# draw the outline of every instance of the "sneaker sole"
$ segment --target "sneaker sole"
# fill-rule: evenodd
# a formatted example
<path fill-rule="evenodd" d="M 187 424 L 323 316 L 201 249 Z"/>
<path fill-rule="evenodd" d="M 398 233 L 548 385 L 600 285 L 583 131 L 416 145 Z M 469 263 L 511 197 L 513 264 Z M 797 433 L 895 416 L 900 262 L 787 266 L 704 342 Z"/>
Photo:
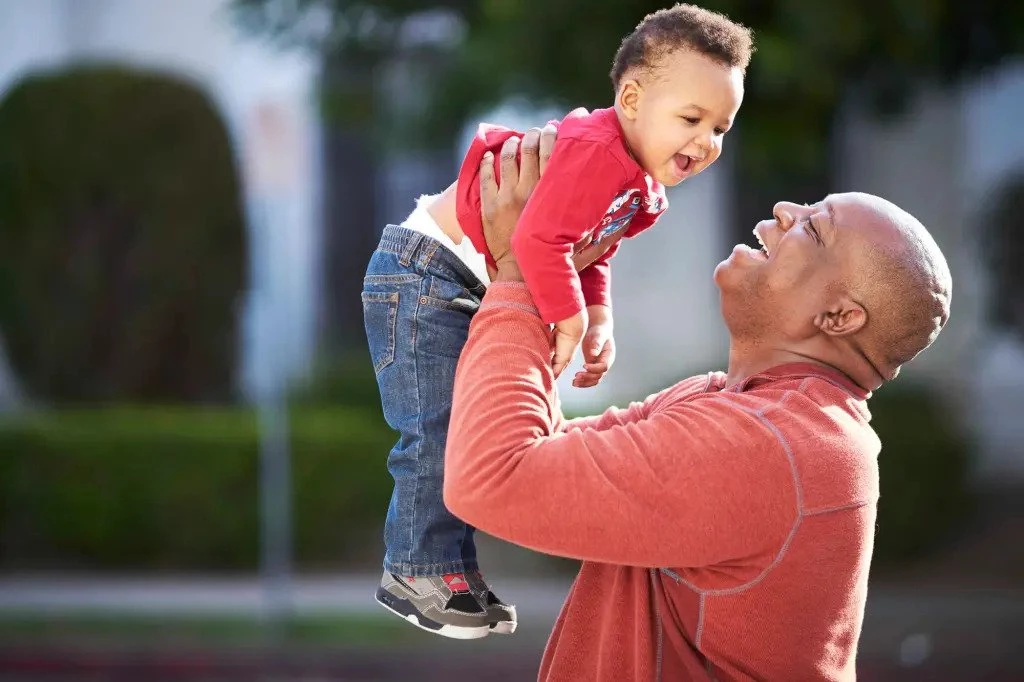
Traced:
<path fill-rule="evenodd" d="M 497 634 L 509 635 L 514 633 L 517 627 L 517 615 L 515 606 L 511 605 L 507 605 L 503 610 L 507 610 L 508 614 L 511 616 L 511 620 L 499 620 L 493 621 L 490 625 L 491 632 Z"/>
<path fill-rule="evenodd" d="M 427 632 L 453 639 L 468 640 L 486 637 L 492 630 L 490 625 L 473 628 L 438 623 L 418 612 L 409 600 L 402 599 L 379 587 L 375 596 L 375 601 L 387 610 L 419 628 Z"/>

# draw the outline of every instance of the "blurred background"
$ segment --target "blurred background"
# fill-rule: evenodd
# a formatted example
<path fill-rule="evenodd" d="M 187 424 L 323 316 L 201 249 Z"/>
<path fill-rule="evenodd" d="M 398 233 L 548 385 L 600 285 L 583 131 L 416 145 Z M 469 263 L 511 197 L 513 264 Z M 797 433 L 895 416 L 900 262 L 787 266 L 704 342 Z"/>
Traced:
<path fill-rule="evenodd" d="M 384 462 L 394 436 L 384 423 L 364 336 L 359 294 L 365 264 L 385 223 L 402 221 L 417 196 L 449 185 L 478 120 L 528 128 L 580 106 L 609 107 L 613 96 L 607 74 L 618 42 L 649 12 L 671 3 L 645 0 L 0 0 L 0 680 L 371 680 L 530 679 L 577 565 L 482 538 L 482 568 L 520 612 L 520 632 L 467 644 L 427 635 L 388 616 L 372 602 L 382 556 L 381 530 L 391 483 Z M 929 226 L 950 261 L 955 283 L 953 317 L 937 343 L 870 403 L 881 439 L 882 490 L 872 584 L 859 658 L 861 680 L 1023 680 L 1024 676 L 1024 126 L 1024 3 L 1007 0 L 831 0 L 709 0 L 703 3 L 755 28 L 757 45 L 737 126 L 714 168 L 670 191 L 671 209 L 658 226 L 615 258 L 618 364 L 598 390 L 562 387 L 565 409 L 579 415 L 642 397 L 676 379 L 725 365 L 726 339 L 710 274 L 715 264 L 783 199 L 812 203 L 830 191 L 867 190 L 899 203 Z"/>

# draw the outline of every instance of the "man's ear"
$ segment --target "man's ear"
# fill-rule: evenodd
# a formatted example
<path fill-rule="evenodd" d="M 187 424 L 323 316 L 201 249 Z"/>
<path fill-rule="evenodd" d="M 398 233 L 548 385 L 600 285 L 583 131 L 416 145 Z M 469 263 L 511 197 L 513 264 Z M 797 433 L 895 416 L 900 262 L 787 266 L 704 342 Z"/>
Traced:
<path fill-rule="evenodd" d="M 855 333 L 864 327 L 867 321 L 867 312 L 861 304 L 844 295 L 831 304 L 828 309 L 819 313 L 814 319 L 814 324 L 820 331 L 829 336 L 838 337 L 846 336 Z"/>
<path fill-rule="evenodd" d="M 635 121 L 638 115 L 639 101 L 642 95 L 642 89 L 639 83 L 634 79 L 624 79 L 620 85 L 617 97 L 617 101 L 622 112 L 628 120 Z"/>

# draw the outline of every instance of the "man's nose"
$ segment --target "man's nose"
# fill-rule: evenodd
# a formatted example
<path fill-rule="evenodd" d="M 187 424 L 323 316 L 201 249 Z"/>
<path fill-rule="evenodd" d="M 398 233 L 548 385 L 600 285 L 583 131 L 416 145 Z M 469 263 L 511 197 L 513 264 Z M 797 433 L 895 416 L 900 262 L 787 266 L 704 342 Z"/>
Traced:
<path fill-rule="evenodd" d="M 773 209 L 773 214 L 782 230 L 787 231 L 793 226 L 796 221 L 796 217 L 798 205 L 785 201 L 776 203 Z"/>

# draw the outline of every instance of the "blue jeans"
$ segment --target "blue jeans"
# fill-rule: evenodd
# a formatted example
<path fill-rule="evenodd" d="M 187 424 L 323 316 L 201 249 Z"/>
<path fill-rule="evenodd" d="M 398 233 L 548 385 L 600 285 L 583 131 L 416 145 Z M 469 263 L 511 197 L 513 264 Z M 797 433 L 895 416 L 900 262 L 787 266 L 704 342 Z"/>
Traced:
<path fill-rule="evenodd" d="M 467 339 L 470 321 L 480 304 L 485 288 L 469 268 L 439 242 L 419 232 L 388 225 L 368 265 L 362 296 L 365 325 L 371 358 L 379 385 L 385 421 L 400 434 L 386 461 L 395 483 L 385 522 L 385 570 L 405 576 L 432 576 L 478 570 L 473 528 L 451 514 L 443 503 L 443 475 L 445 450 L 457 361 Z"/>

